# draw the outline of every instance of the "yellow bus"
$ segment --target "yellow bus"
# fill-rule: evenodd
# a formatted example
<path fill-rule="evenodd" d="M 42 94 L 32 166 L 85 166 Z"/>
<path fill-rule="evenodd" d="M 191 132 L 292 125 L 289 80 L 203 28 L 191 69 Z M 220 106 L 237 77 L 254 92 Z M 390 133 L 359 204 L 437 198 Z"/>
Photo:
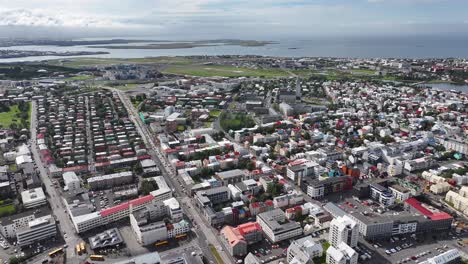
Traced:
<path fill-rule="evenodd" d="M 155 244 L 156 247 L 161 246 L 167 245 L 168 243 L 168 241 L 167 240 L 163 240 L 165 241 L 161 241 L 156 243 Z"/>
<path fill-rule="evenodd" d="M 96 261 L 103 261 L 105 260 L 104 257 L 105 256 L 99 255 L 91 255 L 90 258 L 91 260 Z"/>
<path fill-rule="evenodd" d="M 81 255 L 82 253 L 81 249 L 79 244 L 76 245 L 76 250 L 77 254 Z"/>
<path fill-rule="evenodd" d="M 181 239 L 186 237 L 188 235 L 185 233 L 181 234 L 180 234 L 175 237 L 177 239 Z"/>
<path fill-rule="evenodd" d="M 48 256 L 52 258 L 59 253 L 63 252 L 63 248 L 60 248 L 56 249 L 48 253 Z"/>
<path fill-rule="evenodd" d="M 86 247 L 84 242 L 81 242 L 80 245 L 80 249 L 83 253 L 86 252 Z"/>

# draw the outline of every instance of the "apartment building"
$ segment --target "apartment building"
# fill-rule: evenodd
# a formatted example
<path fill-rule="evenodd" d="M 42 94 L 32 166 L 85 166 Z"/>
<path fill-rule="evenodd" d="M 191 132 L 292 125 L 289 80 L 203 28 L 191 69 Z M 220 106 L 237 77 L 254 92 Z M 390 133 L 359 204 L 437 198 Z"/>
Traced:
<path fill-rule="evenodd" d="M 348 216 L 346 215 L 341 217 L 335 218 L 330 222 L 329 240 L 330 244 L 337 247 L 342 241 L 351 247 L 356 247 L 358 241 L 359 231 L 357 223 Z"/>

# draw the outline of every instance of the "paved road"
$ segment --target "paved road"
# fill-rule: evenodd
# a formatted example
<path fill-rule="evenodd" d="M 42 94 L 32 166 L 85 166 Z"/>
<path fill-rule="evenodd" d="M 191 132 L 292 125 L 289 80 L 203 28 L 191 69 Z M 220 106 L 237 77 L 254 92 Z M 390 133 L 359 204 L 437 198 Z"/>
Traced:
<path fill-rule="evenodd" d="M 40 158 L 40 156 L 36 142 L 37 114 L 36 115 L 37 106 L 36 101 L 32 101 L 31 126 L 31 150 L 39 171 L 41 179 L 45 186 L 46 190 L 49 195 L 48 200 L 53 212 L 53 214 L 59 222 L 59 232 L 63 235 L 65 231 L 67 237 L 65 240 L 68 245 L 67 252 L 68 263 L 79 263 L 79 261 L 73 257 L 75 256 L 74 245 L 82 241 L 82 240 L 76 233 L 73 225 L 65 210 L 64 204 L 58 189 L 54 187 L 50 178 L 47 170 Z M 44 254 L 45 257 L 48 254 Z"/>
<path fill-rule="evenodd" d="M 154 139 L 154 136 L 140 118 L 139 114 L 133 106 L 128 98 L 122 91 L 111 88 L 107 88 L 115 92 L 116 92 L 129 113 L 129 117 L 135 124 L 137 129 L 145 142 L 150 148 L 150 154 L 158 165 L 159 165 L 168 185 L 173 189 L 180 202 L 183 209 L 187 216 L 193 220 L 196 224 L 196 233 L 198 237 L 198 242 L 203 253 L 212 263 L 217 263 L 211 252 L 207 243 L 213 244 L 217 249 L 224 263 L 234 263 L 234 259 L 223 250 L 221 252 L 222 244 L 220 239 L 211 227 L 207 225 L 205 220 L 201 218 L 199 214 L 193 209 L 195 206 L 192 199 L 182 190 L 182 185 L 175 182 L 176 173 L 174 169 L 167 161 L 162 154 Z"/>

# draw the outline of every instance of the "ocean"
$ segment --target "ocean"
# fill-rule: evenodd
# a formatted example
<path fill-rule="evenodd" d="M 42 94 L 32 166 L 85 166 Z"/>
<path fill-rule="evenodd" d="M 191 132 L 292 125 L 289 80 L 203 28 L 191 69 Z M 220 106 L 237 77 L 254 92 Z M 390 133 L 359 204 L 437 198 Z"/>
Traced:
<path fill-rule="evenodd" d="M 65 47 L 53 46 L 22 46 L 0 47 L 0 49 L 50 51 L 105 51 L 110 53 L 108 54 L 89 56 L 84 57 L 117 58 L 140 58 L 145 57 L 168 56 L 213 55 L 253 55 L 287 57 L 329 57 L 352 58 L 445 58 L 449 57 L 468 58 L 468 36 L 455 36 L 423 37 L 412 36 L 408 37 L 372 37 L 362 38 L 354 37 L 340 38 L 336 37 L 330 38 L 286 39 L 270 39 L 279 43 L 256 47 L 247 47 L 228 45 L 175 49 L 120 49 L 92 48 L 85 46 L 69 46 Z M 70 57 L 44 56 L 18 58 L 0 59 L 0 63 L 5 62 L 38 61 Z M 128 44 L 131 45 L 143 45 L 146 43 Z"/>

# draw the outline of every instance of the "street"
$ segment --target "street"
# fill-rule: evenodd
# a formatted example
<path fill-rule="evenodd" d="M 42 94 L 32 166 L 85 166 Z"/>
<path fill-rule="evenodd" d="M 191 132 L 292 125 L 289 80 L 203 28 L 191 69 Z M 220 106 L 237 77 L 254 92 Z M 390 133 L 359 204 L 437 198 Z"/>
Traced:
<path fill-rule="evenodd" d="M 48 201 L 55 217 L 58 222 L 60 235 L 64 237 L 67 245 L 69 245 L 66 251 L 69 263 L 79 263 L 79 260 L 75 258 L 74 246 L 83 240 L 76 234 L 73 225 L 65 210 L 66 209 L 60 194 L 53 184 L 50 178 L 49 178 L 47 169 L 42 162 L 36 142 L 36 138 L 37 116 L 36 111 L 37 106 L 35 101 L 32 101 L 31 124 L 31 151 L 33 155 L 33 158 L 37 165 L 43 184 L 45 185 L 46 191 L 49 194 Z M 44 259 L 47 255 L 47 251 L 38 257 Z M 64 235 L 66 232 L 66 239 Z"/>
<path fill-rule="evenodd" d="M 226 250 L 218 250 L 224 246 L 211 226 L 207 226 L 205 220 L 200 217 L 199 213 L 194 211 L 195 203 L 194 205 L 193 200 L 184 193 L 180 184 L 174 182 L 174 178 L 176 173 L 163 156 L 154 141 L 154 137 L 140 118 L 140 116 L 127 97 L 119 89 L 108 88 L 117 93 L 119 97 L 129 113 L 129 117 L 135 124 L 137 129 L 145 142 L 150 149 L 149 153 L 153 158 L 160 168 L 169 186 L 174 190 L 183 209 L 189 218 L 193 219 L 199 229 L 197 229 L 196 233 L 198 237 L 198 241 L 203 253 L 211 262 L 215 263 L 217 262 L 213 256 L 207 243 L 207 242 L 215 246 L 224 263 L 234 263 L 235 261 L 230 255 L 226 254 Z"/>

